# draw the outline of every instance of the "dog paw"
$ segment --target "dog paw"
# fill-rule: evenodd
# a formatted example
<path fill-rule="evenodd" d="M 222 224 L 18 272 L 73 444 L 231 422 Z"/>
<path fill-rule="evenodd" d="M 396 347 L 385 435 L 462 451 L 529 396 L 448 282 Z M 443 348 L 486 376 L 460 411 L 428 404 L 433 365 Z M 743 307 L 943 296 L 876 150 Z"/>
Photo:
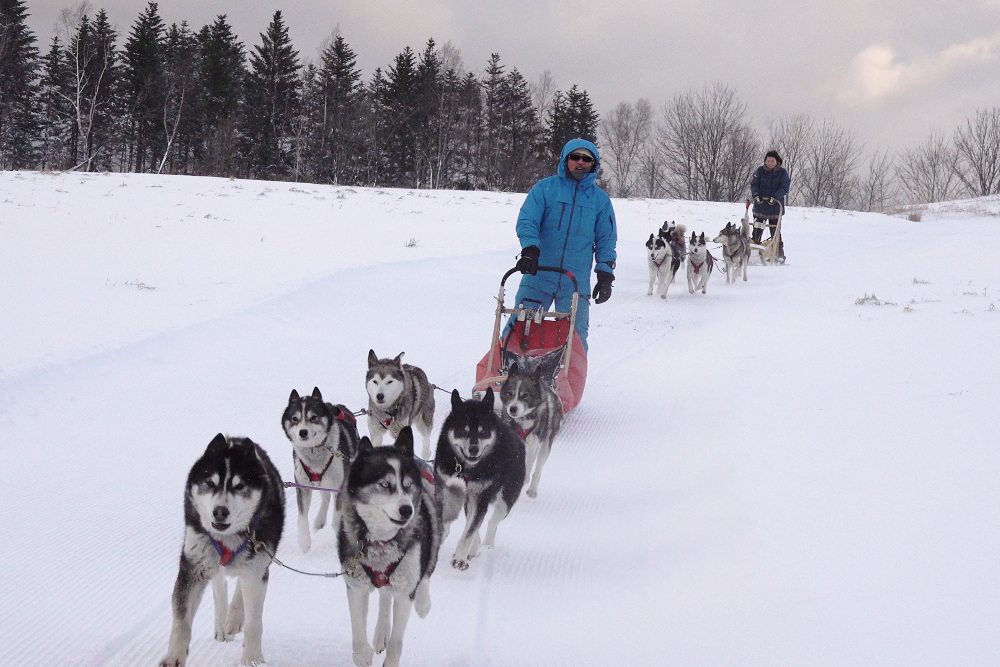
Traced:
<path fill-rule="evenodd" d="M 371 667 L 374 655 L 374 651 L 370 645 L 366 645 L 361 647 L 355 647 L 352 656 L 354 664 L 358 667 Z"/>
<path fill-rule="evenodd" d="M 429 591 L 429 586 L 426 580 L 418 587 L 414 600 L 414 608 L 419 618 L 425 618 L 431 610 L 431 599 Z"/>
<path fill-rule="evenodd" d="M 707 294 L 707 289 L 702 289 L 702 294 Z"/>
<path fill-rule="evenodd" d="M 665 300 L 667 299 L 667 295 L 666 294 L 662 294 L 661 296 L 660 294 L 660 298 Z"/>
<path fill-rule="evenodd" d="M 158 667 L 184 667 L 186 663 L 186 656 L 176 655 L 173 651 L 169 654 L 158 663 Z"/>
<path fill-rule="evenodd" d="M 538 494 L 537 495 L 537 490 L 531 489 L 526 490 L 526 495 L 531 498 L 536 498 Z"/>
<path fill-rule="evenodd" d="M 653 290 L 651 289 L 649 289 L 647 293 L 647 295 L 651 295 L 653 294 Z"/>
<path fill-rule="evenodd" d="M 326 523 L 326 518 L 325 513 L 317 516 L 313 523 L 313 530 L 319 530 L 325 527 Z"/>
<path fill-rule="evenodd" d="M 262 654 L 258 651 L 244 651 L 240 664 L 241 666 L 245 665 L 246 666 L 253 667 L 267 664 Z"/>
<path fill-rule="evenodd" d="M 373 649 L 376 655 L 385 652 L 390 632 L 389 622 L 384 623 L 378 622 L 375 627 L 373 639 Z"/>
<path fill-rule="evenodd" d="M 461 571 L 466 571 L 469 567 L 469 562 L 466 560 L 453 559 L 451 562 L 452 567 Z"/>
<path fill-rule="evenodd" d="M 214 636 L 215 640 L 221 642 L 227 642 L 232 641 L 235 637 L 236 632 L 230 632 L 228 628 L 226 630 L 222 630 L 216 629 Z"/>
<path fill-rule="evenodd" d="M 311 536 L 307 529 L 307 531 L 301 531 L 298 536 L 298 541 L 301 551 L 304 553 L 308 552 L 311 547 Z"/>

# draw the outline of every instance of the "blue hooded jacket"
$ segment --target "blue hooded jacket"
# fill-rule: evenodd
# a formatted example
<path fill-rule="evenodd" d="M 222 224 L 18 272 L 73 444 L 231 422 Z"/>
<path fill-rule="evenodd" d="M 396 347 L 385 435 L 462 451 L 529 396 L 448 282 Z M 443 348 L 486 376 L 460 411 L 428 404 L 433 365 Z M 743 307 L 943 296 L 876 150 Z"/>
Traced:
<path fill-rule="evenodd" d="M 612 273 L 616 255 L 617 232 L 614 212 L 610 198 L 596 183 L 600 160 L 598 150 L 592 142 L 581 139 L 572 139 L 563 147 L 556 175 L 545 178 L 533 186 L 520 210 L 516 230 L 522 248 L 534 245 L 540 249 L 539 264 L 567 269 L 576 277 L 580 294 L 589 298 L 591 269 Z M 539 272 L 536 276 L 524 275 L 521 281 L 521 286 L 529 286 L 553 295 L 564 292 L 572 285 L 564 276 L 550 272 Z M 567 155 L 580 148 L 590 151 L 596 159 L 592 172 L 579 181 L 568 175 L 565 168 Z"/>

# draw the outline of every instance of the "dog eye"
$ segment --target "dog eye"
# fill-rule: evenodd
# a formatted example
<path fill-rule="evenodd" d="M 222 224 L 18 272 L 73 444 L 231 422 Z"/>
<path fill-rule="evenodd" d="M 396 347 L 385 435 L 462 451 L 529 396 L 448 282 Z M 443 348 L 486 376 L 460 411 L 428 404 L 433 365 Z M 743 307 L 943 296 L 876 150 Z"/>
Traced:
<path fill-rule="evenodd" d="M 290 419 L 291 423 L 296 424 L 298 423 L 300 419 L 299 418 L 298 416 L 295 416 Z"/>
<path fill-rule="evenodd" d="M 319 421 L 319 417 L 316 415 L 314 415 L 310 417 L 309 421 L 313 423 L 318 423 Z"/>
<path fill-rule="evenodd" d="M 240 482 L 232 486 L 232 490 L 235 492 L 239 492 L 243 490 L 246 486 L 244 483 Z"/>
<path fill-rule="evenodd" d="M 386 481 L 381 481 L 378 486 L 383 489 L 388 490 L 392 487 L 391 486 L 390 482 Z"/>
<path fill-rule="evenodd" d="M 403 484 L 403 486 L 404 490 L 408 491 L 412 488 L 413 484 L 411 480 L 405 480 Z"/>

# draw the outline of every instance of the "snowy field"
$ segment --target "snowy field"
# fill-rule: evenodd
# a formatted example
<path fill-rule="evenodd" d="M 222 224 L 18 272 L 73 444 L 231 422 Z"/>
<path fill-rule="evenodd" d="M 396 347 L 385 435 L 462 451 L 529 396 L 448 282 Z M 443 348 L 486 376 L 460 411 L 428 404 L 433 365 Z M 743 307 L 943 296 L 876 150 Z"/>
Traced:
<path fill-rule="evenodd" d="M 1000 197 L 930 206 L 919 222 L 873 214 L 791 208 L 786 218 L 786 267 L 750 267 L 749 282 L 728 286 L 717 271 L 703 297 L 675 284 L 666 302 L 647 296 L 644 240 L 667 218 L 710 236 L 742 215 L 742 205 L 648 200 L 617 201 L 619 264 L 612 301 L 592 309 L 587 392 L 556 442 L 535 500 L 523 496 L 498 532 L 497 545 L 461 573 L 447 565 L 460 531 L 453 529 L 431 584 L 433 608 L 427 619 L 411 618 L 404 643 L 403 664 L 436 667 L 682 665 L 1000 665 L 1000 311 Z M 286 480 L 292 477 L 291 448 L 279 426 L 289 392 L 319 386 L 327 399 L 362 409 L 367 349 L 424 367 L 433 383 L 469 394 L 476 362 L 488 347 L 497 283 L 519 251 L 513 226 L 523 195 L 349 188 L 200 178 L 26 173 L 0 173 L 0 494 L 7 539 L 0 588 L 0 664 L 16 666 L 153 665 L 165 653 L 170 626 L 170 596 L 183 534 L 182 497 L 187 470 L 217 432 L 248 436 L 265 446 Z M 307 577 L 274 566 L 264 612 L 263 650 L 272 667 L 351 665 L 351 640 L 343 583 Z M 326 528 L 303 556 L 295 540 L 294 494 L 289 493 L 281 560 L 310 571 L 337 571 L 334 534 Z M 190 666 L 236 665 L 241 644 L 213 641 L 211 595 L 206 595 L 194 625 Z M 449 402 L 439 395 L 438 424 Z"/>

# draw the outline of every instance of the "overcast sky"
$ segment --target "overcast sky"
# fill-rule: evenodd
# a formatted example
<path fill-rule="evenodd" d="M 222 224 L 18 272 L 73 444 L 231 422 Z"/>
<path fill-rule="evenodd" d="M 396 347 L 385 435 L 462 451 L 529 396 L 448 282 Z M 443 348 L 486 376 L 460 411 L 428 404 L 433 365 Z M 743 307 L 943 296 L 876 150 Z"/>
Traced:
<path fill-rule="evenodd" d="M 532 82 L 545 70 L 551 71 L 559 90 L 577 84 L 588 91 L 601 115 L 619 102 L 646 97 L 658 108 L 676 94 L 719 81 L 735 88 L 759 129 L 783 115 L 806 113 L 818 120 L 829 118 L 852 130 L 867 146 L 897 148 L 923 140 L 932 129 L 950 132 L 980 107 L 1000 105 L 1000 0 L 773 0 L 753 2 L 730 0 L 507 0 L 500 2 L 470 0 L 162 0 L 158 9 L 166 24 L 186 20 L 195 31 L 224 13 L 248 50 L 254 46 L 276 10 L 281 10 L 301 58 L 315 60 L 321 43 L 337 28 L 357 54 L 366 81 L 376 66 L 385 68 L 406 45 L 419 52 L 429 38 L 458 47 L 467 70 L 481 72 L 493 51 Z M 44 53 L 62 9 L 80 4 L 61 0 L 27 0 L 29 25 L 38 35 Z M 94 9 L 105 8 L 123 43 L 146 0 L 91 0 Z"/>

